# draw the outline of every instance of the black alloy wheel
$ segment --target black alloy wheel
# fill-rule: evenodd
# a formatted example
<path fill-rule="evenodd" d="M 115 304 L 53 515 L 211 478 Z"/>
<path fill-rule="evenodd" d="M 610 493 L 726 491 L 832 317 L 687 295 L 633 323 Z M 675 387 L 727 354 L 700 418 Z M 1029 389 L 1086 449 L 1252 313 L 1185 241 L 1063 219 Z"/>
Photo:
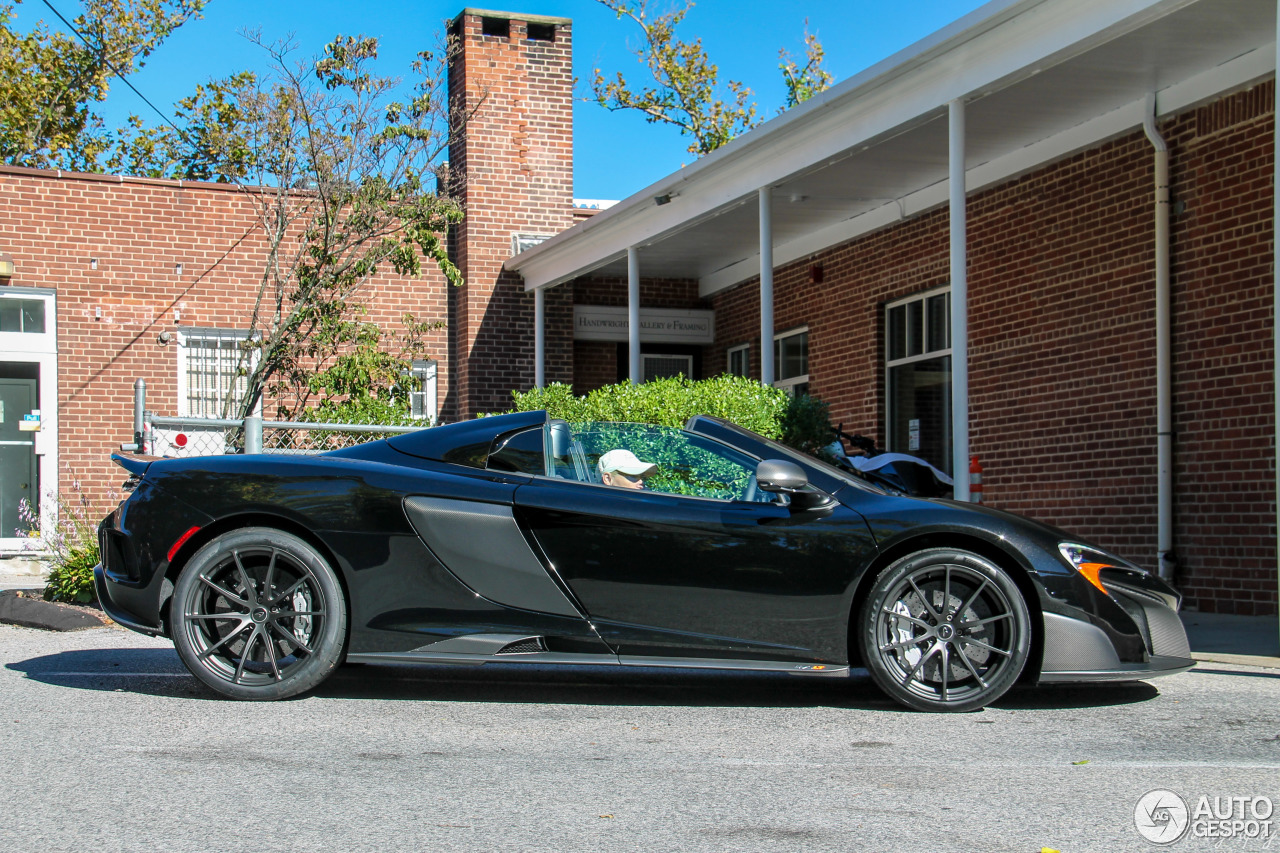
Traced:
<path fill-rule="evenodd" d="M 200 549 L 180 573 L 171 604 L 172 637 L 183 664 L 201 681 L 224 696 L 246 700 L 272 700 L 294 696 L 316 687 L 336 668 L 344 650 L 347 616 L 346 602 L 334 571 L 313 547 L 296 536 L 274 529 L 255 527 L 238 530 L 219 536 Z"/>
<path fill-rule="evenodd" d="M 979 555 L 956 549 L 935 548 L 916 553 L 897 561 L 877 577 L 862 607 L 859 638 L 862 659 L 876 684 L 894 700 L 917 710 L 962 712 L 980 709 L 1001 697 L 1019 677 L 1029 655 L 1031 628 L 1027 607 L 1015 583 L 1004 570 Z"/>

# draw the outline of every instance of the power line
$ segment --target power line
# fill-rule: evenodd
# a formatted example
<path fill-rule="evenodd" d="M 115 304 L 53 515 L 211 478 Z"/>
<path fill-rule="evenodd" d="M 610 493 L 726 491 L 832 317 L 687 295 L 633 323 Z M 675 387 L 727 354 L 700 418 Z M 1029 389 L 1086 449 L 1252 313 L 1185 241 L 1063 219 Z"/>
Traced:
<path fill-rule="evenodd" d="M 186 132 L 179 128 L 135 86 L 106 56 L 104 51 L 101 57 L 102 61 L 115 76 L 128 87 L 161 118 L 161 120 L 179 134 L 182 140 L 199 152 L 199 148 L 187 136 Z M 49 0 L 41 0 L 57 17 L 60 21 L 87 46 L 93 49 L 94 47 L 86 37 L 75 28 Z"/>

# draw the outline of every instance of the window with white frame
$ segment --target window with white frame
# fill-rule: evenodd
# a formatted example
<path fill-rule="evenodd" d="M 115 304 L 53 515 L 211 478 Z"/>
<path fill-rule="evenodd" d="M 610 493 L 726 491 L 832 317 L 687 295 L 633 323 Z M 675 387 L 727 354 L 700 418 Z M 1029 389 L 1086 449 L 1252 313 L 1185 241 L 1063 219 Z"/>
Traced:
<path fill-rule="evenodd" d="M 749 344 L 744 344 L 727 349 L 726 356 L 726 372 L 731 375 L 745 377 L 750 376 L 750 349 Z"/>
<path fill-rule="evenodd" d="M 886 449 L 922 457 L 946 472 L 952 469 L 951 371 L 950 292 L 948 287 L 889 303 L 886 307 L 885 351 L 887 400 Z"/>
<path fill-rule="evenodd" d="M 238 400 L 246 388 L 248 376 L 256 365 L 258 350 L 246 350 L 242 345 L 250 336 L 242 330 L 187 328 L 177 333 L 178 403 L 180 417 L 220 418 L 228 415 L 227 399 L 234 387 L 234 399 Z"/>
<path fill-rule="evenodd" d="M 410 372 L 410 413 L 412 418 L 424 420 L 434 423 L 438 420 L 438 366 L 436 361 L 414 360 Z"/>
<path fill-rule="evenodd" d="M 808 358 L 809 354 L 808 335 L 808 328 L 804 327 L 774 335 L 775 387 L 781 388 L 793 397 L 808 393 L 809 379 Z"/>
<path fill-rule="evenodd" d="M 672 354 L 646 354 L 641 355 L 642 363 L 642 378 L 644 382 L 665 378 L 670 378 L 683 375 L 692 379 L 693 367 L 693 359 L 692 355 Z"/>

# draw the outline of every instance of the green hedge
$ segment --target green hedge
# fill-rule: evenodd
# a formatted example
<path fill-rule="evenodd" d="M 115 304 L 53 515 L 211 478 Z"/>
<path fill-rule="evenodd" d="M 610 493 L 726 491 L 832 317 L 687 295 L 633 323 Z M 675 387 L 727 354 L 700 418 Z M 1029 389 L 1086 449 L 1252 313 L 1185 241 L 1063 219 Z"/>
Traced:
<path fill-rule="evenodd" d="M 592 422 L 621 422 L 654 424 L 679 428 L 691 417 L 699 414 L 722 417 L 770 438 L 780 439 L 783 435 L 783 422 L 790 400 L 784 391 L 741 377 L 725 375 L 705 380 L 692 381 L 682 376 L 656 380 L 639 385 L 626 382 L 604 386 L 582 397 L 574 396 L 571 386 L 557 383 L 527 392 L 513 392 L 515 411 L 547 410 L 552 416 L 577 424 Z"/>
<path fill-rule="evenodd" d="M 781 390 L 744 377 L 724 375 L 694 382 L 682 376 L 656 380 L 637 385 L 626 382 L 604 386 L 584 396 L 575 396 L 571 386 L 557 383 L 525 392 L 513 392 L 515 411 L 547 410 L 551 416 L 576 424 L 610 421 L 653 424 L 680 428 L 693 415 L 706 415 L 724 418 L 764 436 L 778 440 L 807 453 L 824 457 L 822 448 L 834 439 L 830 426 L 827 404 L 816 398 L 803 395 L 793 399 Z"/>

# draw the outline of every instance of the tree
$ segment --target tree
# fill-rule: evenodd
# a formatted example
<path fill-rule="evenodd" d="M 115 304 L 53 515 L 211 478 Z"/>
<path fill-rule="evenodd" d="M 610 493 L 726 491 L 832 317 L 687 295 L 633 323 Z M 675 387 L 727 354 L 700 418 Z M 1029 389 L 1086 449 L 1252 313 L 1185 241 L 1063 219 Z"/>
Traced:
<path fill-rule="evenodd" d="M 627 18 L 640 27 L 646 40 L 634 53 L 646 67 L 654 85 L 633 90 L 620 71 L 608 80 L 600 68 L 594 68 L 591 89 L 595 101 L 610 110 L 640 110 L 649 122 L 672 124 L 694 139 L 687 150 L 698 155 L 709 153 L 756 125 L 756 109 L 751 90 L 739 81 L 728 80 L 722 98 L 718 67 L 710 61 L 700 38 L 688 43 L 678 38 L 675 31 L 695 3 L 687 0 L 683 7 L 655 17 L 651 16 L 648 0 L 597 0 L 621 18 Z M 830 86 L 833 76 L 823 68 L 824 52 L 816 36 L 808 32 L 806 19 L 806 63 L 800 67 L 785 50 L 780 51 L 781 66 L 787 89 L 787 107 L 794 106 Z"/>
<path fill-rule="evenodd" d="M 694 4 L 688 0 L 683 8 L 651 18 L 647 0 L 598 0 L 621 19 L 625 17 L 636 23 L 644 33 L 645 43 L 634 52 L 648 70 L 655 85 L 634 92 L 619 71 L 613 80 L 607 80 L 599 67 L 593 70 L 592 92 L 596 101 L 610 110 L 635 109 L 644 113 L 648 121 L 672 124 L 694 139 L 687 150 L 701 156 L 723 145 L 755 124 L 755 105 L 750 100 L 752 92 L 738 81 L 727 81 L 728 100 L 718 97 L 718 67 L 710 62 L 699 38 L 687 43 L 676 37 L 675 30 Z"/>
<path fill-rule="evenodd" d="M 253 203 L 267 249 L 240 364 L 244 387 L 229 391 L 225 414 L 236 419 L 252 413 L 265 396 L 272 398 L 282 416 L 295 416 L 310 405 L 365 395 L 385 397 L 392 393 L 410 359 L 425 356 L 425 332 L 442 324 L 405 315 L 403 330 L 389 335 L 366 319 L 361 290 L 381 268 L 418 276 L 424 262 L 435 264 L 453 285 L 462 283 L 440 236 L 463 215 L 438 167 L 452 135 L 463 132 L 466 117 L 450 111 L 444 70 L 451 42 L 437 52 L 421 52 L 411 69 L 415 79 L 406 98 L 398 99 L 401 81 L 373 73 L 379 43 L 374 38 L 338 36 L 312 62 L 294 63 L 290 43 L 268 44 L 252 33 L 249 37 L 269 54 L 271 71 L 262 79 L 249 73 L 209 83 L 179 105 L 178 122 L 187 130 L 137 128 L 120 149 L 121 160 L 138 173 L 164 177 L 196 177 L 240 183 Z"/>
<path fill-rule="evenodd" d="M 112 75 L 127 75 L 142 67 L 146 58 L 180 25 L 199 15 L 207 0 L 83 0 L 84 12 L 69 24 L 80 36 L 49 29 L 41 20 L 29 34 L 14 32 L 15 3 L 0 4 L 0 159 L 9 164 L 41 168 L 98 171 L 98 160 L 113 140 L 90 107 L 106 98 Z"/>
<path fill-rule="evenodd" d="M 805 48 L 805 65 L 799 66 L 786 49 L 779 50 L 780 63 L 779 68 L 782 72 L 787 89 L 787 100 L 784 108 L 780 112 L 803 103 L 815 95 L 829 88 L 833 82 L 833 75 L 824 68 L 825 52 L 816 35 L 809 31 L 806 17 L 804 38 Z"/>

